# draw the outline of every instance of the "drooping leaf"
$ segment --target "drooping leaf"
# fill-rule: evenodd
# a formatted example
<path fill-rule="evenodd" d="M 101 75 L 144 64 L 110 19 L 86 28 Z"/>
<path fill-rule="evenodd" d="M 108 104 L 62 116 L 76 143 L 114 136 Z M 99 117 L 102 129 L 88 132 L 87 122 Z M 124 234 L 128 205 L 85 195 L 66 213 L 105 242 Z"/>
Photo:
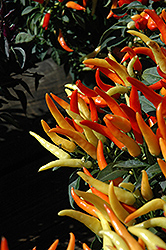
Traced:
<path fill-rule="evenodd" d="M 157 68 L 155 67 L 150 67 L 152 68 L 148 68 L 145 70 L 144 71 L 142 75 L 142 78 L 150 85 L 151 85 L 156 82 L 160 80 L 161 78 L 158 73 L 157 70 Z"/>
<path fill-rule="evenodd" d="M 16 93 L 20 101 L 24 111 L 26 114 L 27 103 L 27 99 L 25 93 L 21 90 L 14 89 L 14 90 Z"/>

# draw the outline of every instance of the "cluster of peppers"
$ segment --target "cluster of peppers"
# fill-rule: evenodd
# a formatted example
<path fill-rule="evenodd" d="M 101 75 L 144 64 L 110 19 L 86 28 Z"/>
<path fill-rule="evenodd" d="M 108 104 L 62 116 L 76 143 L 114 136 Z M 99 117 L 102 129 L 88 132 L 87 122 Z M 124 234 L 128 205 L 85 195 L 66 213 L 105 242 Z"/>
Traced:
<path fill-rule="evenodd" d="M 103 59 L 97 58 L 88 58 L 83 62 L 86 66 L 91 68 L 96 71 L 95 77 L 97 85 L 92 89 L 86 87 L 79 79 L 74 85 L 68 84 L 65 89 L 69 99 L 70 104 L 52 93 L 46 95 L 46 102 L 49 109 L 57 124 L 55 128 L 50 128 L 48 124 L 43 120 L 41 121 L 42 127 L 53 143 L 51 143 L 33 132 L 30 132 L 43 146 L 58 158 L 41 167 L 39 171 L 45 170 L 58 167 L 72 167 L 80 169 L 77 173 L 80 178 L 89 186 L 88 190 L 84 191 L 76 190 L 73 186 L 71 189 L 71 195 L 75 203 L 87 213 L 73 209 L 66 209 L 59 212 L 59 216 L 68 216 L 77 220 L 85 225 L 100 238 L 103 240 L 103 249 L 141 250 L 146 249 L 151 250 L 166 249 L 166 243 L 149 228 L 159 228 L 164 231 L 166 230 L 166 203 L 164 194 L 156 198 L 150 183 L 146 169 L 142 169 L 141 174 L 141 184 L 138 188 L 134 183 L 125 181 L 123 176 L 113 179 L 108 182 L 104 182 L 92 176 L 90 171 L 97 167 L 99 171 L 106 169 L 110 162 L 105 156 L 105 149 L 108 148 L 108 141 L 112 143 L 115 147 L 110 147 L 110 151 L 115 149 L 126 153 L 130 159 L 146 159 L 145 145 L 149 153 L 158 164 L 160 168 L 161 175 L 166 178 L 166 124 L 165 122 L 166 98 L 164 94 L 166 89 L 166 52 L 164 48 L 159 46 L 158 43 L 151 39 L 143 33 L 135 30 L 127 31 L 134 37 L 139 37 L 147 46 L 131 48 L 127 46 L 122 49 L 125 54 L 120 63 L 109 53 L 107 57 Z M 148 86 L 137 78 L 138 72 L 141 72 L 142 68 L 141 60 L 139 60 L 138 54 L 146 55 L 148 59 L 156 63 L 157 71 L 161 79 L 153 84 Z M 146 119 L 142 116 L 142 112 L 139 97 L 140 92 L 156 109 L 156 114 L 153 116 L 146 114 Z M 148 14 L 158 24 L 163 40 L 166 44 L 166 36 L 164 32 L 166 25 L 160 17 L 152 11 L 147 9 L 143 11 Z M 104 83 L 101 78 L 101 73 L 107 77 L 114 85 Z M 58 103 L 66 112 L 68 116 L 64 117 L 57 107 L 55 103 Z M 82 152 L 82 159 L 77 153 L 75 159 L 73 156 L 77 151 Z M 154 133 L 153 127 L 157 124 L 157 128 Z M 145 220 L 145 215 L 149 215 L 149 219 Z M 122 63 L 128 62 L 126 68 Z M 72 247 L 67 249 L 74 249 L 75 242 Z M 156 210 L 160 212 L 155 216 Z"/>

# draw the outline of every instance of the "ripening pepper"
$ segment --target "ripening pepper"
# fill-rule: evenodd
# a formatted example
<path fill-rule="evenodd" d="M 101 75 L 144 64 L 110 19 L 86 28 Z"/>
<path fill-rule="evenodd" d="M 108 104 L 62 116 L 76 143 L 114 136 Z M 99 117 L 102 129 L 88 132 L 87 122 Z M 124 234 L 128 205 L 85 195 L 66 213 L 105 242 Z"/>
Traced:
<path fill-rule="evenodd" d="M 42 26 L 43 29 L 47 30 L 48 28 L 49 23 L 51 15 L 51 10 L 50 10 L 45 14 Z"/>

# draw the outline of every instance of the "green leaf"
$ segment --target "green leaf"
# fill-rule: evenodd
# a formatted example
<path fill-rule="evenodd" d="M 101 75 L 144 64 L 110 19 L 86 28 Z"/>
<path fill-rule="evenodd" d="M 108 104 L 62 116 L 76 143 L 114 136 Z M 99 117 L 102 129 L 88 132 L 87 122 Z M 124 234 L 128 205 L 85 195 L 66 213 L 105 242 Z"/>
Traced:
<path fill-rule="evenodd" d="M 129 3 L 131 4 L 124 4 L 120 7 L 113 9 L 112 8 L 113 13 L 119 16 L 123 15 L 123 14 L 127 13 L 128 10 L 132 10 L 134 9 L 140 11 L 145 10 L 143 9 L 148 8 L 144 5 L 143 5 L 138 1 L 134 1 L 134 2 Z"/>
<path fill-rule="evenodd" d="M 142 168 L 147 167 L 147 163 L 144 163 L 138 160 L 126 160 L 128 161 L 123 161 L 117 162 L 114 166 L 114 167 L 121 168 L 133 169 L 134 168 Z"/>
<path fill-rule="evenodd" d="M 147 99 L 146 98 L 145 96 L 141 96 L 139 97 L 140 101 L 142 110 L 146 113 L 151 112 L 155 112 L 156 110 L 155 106 Z"/>
<path fill-rule="evenodd" d="M 144 71 L 142 75 L 142 78 L 150 85 L 151 85 L 156 82 L 160 80 L 161 78 L 158 73 L 157 70 L 157 68 L 156 67 L 152 67 L 150 68 L 149 68 L 145 70 Z"/>
<path fill-rule="evenodd" d="M 30 14 L 33 10 L 38 9 L 36 7 L 28 6 L 22 11 L 22 16 L 25 15 Z"/>
<path fill-rule="evenodd" d="M 128 173 L 128 171 L 126 170 L 118 170 L 107 172 L 108 173 L 104 175 L 103 172 L 102 174 L 103 169 L 98 176 L 98 180 L 99 179 L 104 182 L 109 180 L 113 180 L 119 177 L 121 177 Z"/>
<path fill-rule="evenodd" d="M 161 170 L 158 164 L 156 162 L 155 164 L 151 166 L 147 169 L 146 170 L 147 173 L 149 178 L 152 178 L 156 175 L 162 172 L 161 171 Z"/>
<path fill-rule="evenodd" d="M 27 43 L 32 41 L 32 40 L 36 37 L 31 35 L 31 34 L 24 32 L 20 32 L 16 37 L 15 42 L 16 44 L 21 43 Z"/>
<path fill-rule="evenodd" d="M 8 113 L 1 113 L 0 116 L 0 118 L 4 120 L 8 123 L 13 125 L 14 127 L 19 128 L 20 128 L 20 126 L 18 122 Z"/>

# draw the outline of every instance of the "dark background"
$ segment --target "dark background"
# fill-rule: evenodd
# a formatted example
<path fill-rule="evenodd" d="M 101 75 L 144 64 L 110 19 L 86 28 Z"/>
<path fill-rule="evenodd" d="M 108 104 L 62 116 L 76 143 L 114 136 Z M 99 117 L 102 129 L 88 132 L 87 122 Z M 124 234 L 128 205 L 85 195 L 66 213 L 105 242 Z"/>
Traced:
<path fill-rule="evenodd" d="M 46 150 L 38 143 L 36 139 L 29 135 L 29 131 L 32 130 L 43 137 L 47 138 L 41 127 L 40 121 L 43 119 L 49 124 L 53 122 L 52 117 L 47 108 L 44 98 L 46 92 L 51 92 L 65 99 L 66 95 L 64 91 L 64 84 L 71 81 L 70 76 L 65 76 L 63 68 L 56 65 L 50 58 L 42 62 L 37 64 L 37 68 L 30 69 L 44 75 L 40 82 L 39 87 L 36 92 L 33 79 L 24 79 L 29 85 L 34 97 L 33 98 L 27 94 L 28 99 L 27 114 L 23 115 L 20 111 L 21 105 L 15 102 L 8 104 L 6 108 L 10 108 L 20 123 L 20 130 L 12 126 L 1 125 L 0 128 L 0 236 L 4 236 L 8 239 L 9 249 L 20 250 L 27 250 L 31 249 L 35 246 L 39 249 L 48 249 L 51 244 L 58 238 L 60 241 L 58 249 L 66 249 L 69 239 L 69 233 L 72 232 L 76 235 L 76 249 L 81 249 L 81 242 L 86 242 L 88 245 L 94 235 L 80 223 L 68 217 L 60 217 L 56 214 L 62 209 L 71 208 L 69 203 L 68 194 L 68 187 L 69 177 L 73 170 L 69 168 L 61 168 L 56 171 L 49 170 L 38 173 L 38 168 L 54 159 L 53 155 Z"/>

